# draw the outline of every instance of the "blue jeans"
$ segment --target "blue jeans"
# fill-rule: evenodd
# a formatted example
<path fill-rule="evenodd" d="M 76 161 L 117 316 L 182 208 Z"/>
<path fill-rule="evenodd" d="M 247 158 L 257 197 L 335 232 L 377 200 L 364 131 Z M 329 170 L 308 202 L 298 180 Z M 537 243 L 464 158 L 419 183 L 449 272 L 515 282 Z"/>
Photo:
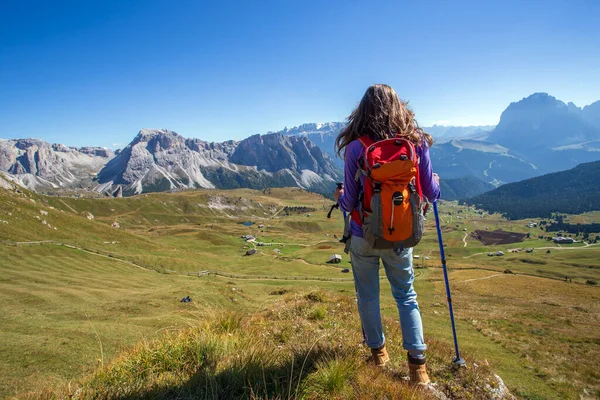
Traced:
<path fill-rule="evenodd" d="M 380 258 L 383 263 L 387 277 L 391 285 L 391 290 L 398 308 L 404 348 L 414 357 L 421 357 L 423 352 L 426 348 L 424 341 L 422 323 L 419 306 L 416 299 L 417 295 L 413 287 L 414 275 L 412 264 L 412 248 L 408 248 L 401 251 L 389 249 L 381 250 L 374 249 L 361 237 L 353 236 L 351 240 L 351 260 L 357 296 L 358 309 L 363 329 L 363 334 L 367 345 L 371 348 L 378 348 L 384 345 L 385 339 L 382 326 L 380 308 L 380 282 L 379 278 Z"/>

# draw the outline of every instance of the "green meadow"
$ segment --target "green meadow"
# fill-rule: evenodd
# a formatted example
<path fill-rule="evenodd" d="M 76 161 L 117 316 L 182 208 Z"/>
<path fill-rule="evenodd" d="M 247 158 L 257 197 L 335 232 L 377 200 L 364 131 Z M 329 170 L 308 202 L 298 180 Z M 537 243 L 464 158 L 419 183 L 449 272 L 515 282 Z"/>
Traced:
<path fill-rule="evenodd" d="M 341 264 L 326 264 L 332 254 L 344 252 L 334 235 L 342 236 L 341 211 L 326 219 L 331 200 L 297 189 L 272 189 L 264 192 L 248 190 L 207 190 L 167 194 L 161 193 L 118 199 L 97 199 L 43 196 L 24 190 L 22 194 L 1 190 L 0 201 L 0 248 L 0 397 L 37 398 L 61 397 L 78 387 L 82 397 L 102 398 L 102 393 L 136 396 L 169 395 L 174 387 L 200 398 L 225 392 L 198 393 L 190 390 L 189 377 L 159 370 L 151 378 L 123 380 L 126 389 L 115 391 L 116 373 L 146 353 L 188 342 L 198 329 L 215 340 L 263 343 L 265 355 L 272 344 L 285 350 L 300 346 L 309 365 L 304 372 L 287 370 L 295 365 L 293 351 L 281 356 L 286 368 L 270 372 L 288 374 L 295 389 L 256 383 L 257 397 L 364 398 L 367 392 L 406 394 L 406 385 L 392 376 L 405 374 L 399 340 L 397 313 L 386 282 L 382 279 L 382 305 L 394 357 L 391 375 L 382 378 L 381 388 L 371 381 L 351 380 L 358 374 L 373 377 L 374 371 L 364 371 L 351 276 L 340 271 L 351 266 L 345 253 Z M 460 345 L 470 365 L 479 364 L 486 372 L 453 372 L 448 366 L 452 357 L 452 339 L 433 217 L 428 215 L 426 237 L 415 251 L 416 282 L 430 353 L 432 377 L 451 398 L 486 398 L 475 383 L 496 372 L 516 397 L 534 399 L 591 398 L 600 396 L 600 376 L 597 371 L 600 354 L 600 288 L 585 282 L 600 280 L 600 247 L 583 243 L 560 247 L 537 236 L 550 234 L 526 226 L 531 221 L 511 221 L 448 201 L 440 207 Z M 472 231 L 488 229 L 531 234 L 523 243 L 487 247 L 472 237 Z M 310 359 L 311 333 L 318 331 L 325 335 L 349 335 L 340 347 L 323 345 L 324 359 Z M 234 312 L 236 324 L 248 324 L 249 330 L 233 328 L 228 340 L 213 328 Z M 259 327 L 272 323 L 281 343 L 264 339 Z M 323 305 L 298 300 L 315 291 L 324 295 Z M 268 313 L 277 304 L 284 304 L 289 315 L 279 319 Z M 221 372 L 217 367 L 213 373 L 196 379 L 208 379 L 216 389 Z M 571 216 L 574 221 L 594 221 L 595 215 Z M 251 234 L 257 241 L 245 242 L 240 236 Z M 337 303 L 348 313 L 336 317 Z M 194 367 L 181 361 L 181 371 Z M 259 250 L 255 255 L 244 256 L 249 249 Z M 509 250 L 533 248 L 531 253 Z M 502 258 L 487 254 L 504 251 Z M 192 303 L 179 302 L 190 295 Z M 228 349 L 221 349 L 225 361 Z"/>

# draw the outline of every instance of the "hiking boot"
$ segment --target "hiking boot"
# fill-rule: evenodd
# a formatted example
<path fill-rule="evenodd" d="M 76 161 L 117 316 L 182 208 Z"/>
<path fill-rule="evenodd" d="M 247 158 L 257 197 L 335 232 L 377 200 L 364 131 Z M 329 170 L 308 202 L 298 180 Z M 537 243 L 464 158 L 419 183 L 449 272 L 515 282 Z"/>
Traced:
<path fill-rule="evenodd" d="M 427 386 L 431 382 L 428 376 L 426 368 L 426 358 L 414 358 L 408 353 L 408 363 L 410 380 L 411 384 Z"/>
<path fill-rule="evenodd" d="M 386 349 L 385 345 L 384 345 L 379 348 L 372 348 L 371 351 L 372 355 L 368 362 L 372 363 L 378 367 L 384 367 L 390 359 Z"/>

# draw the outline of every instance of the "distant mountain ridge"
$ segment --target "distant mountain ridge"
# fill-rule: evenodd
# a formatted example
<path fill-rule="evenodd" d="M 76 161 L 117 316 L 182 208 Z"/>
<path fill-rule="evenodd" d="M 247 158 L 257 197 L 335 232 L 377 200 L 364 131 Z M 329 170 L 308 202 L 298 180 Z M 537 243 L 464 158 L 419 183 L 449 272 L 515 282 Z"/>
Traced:
<path fill-rule="evenodd" d="M 430 152 L 433 166 L 443 179 L 457 179 L 470 175 L 496 186 L 574 167 L 579 164 L 600 159 L 600 100 L 582 108 L 572 103 L 567 104 L 545 93 L 535 93 L 519 101 L 511 103 L 502 114 L 498 126 L 462 127 L 435 126 L 422 128 L 433 136 L 436 142 Z M 337 135 L 343 127 L 343 123 L 336 122 L 324 124 L 305 124 L 292 128 L 287 128 L 280 132 L 287 135 L 302 135 L 308 137 L 326 152 L 335 157 L 334 146 Z M 342 162 L 339 158 L 335 158 L 336 163 L 341 166 Z"/>
<path fill-rule="evenodd" d="M 228 141 L 220 143 L 210 143 L 197 139 L 189 139 L 169 130 L 142 129 L 126 147 L 115 153 L 106 149 L 85 147 L 78 149 L 34 139 L 0 140 L 0 171 L 7 173 L 19 184 L 38 191 L 50 191 L 79 189 L 128 195 L 147 192 L 195 188 L 221 188 L 228 189 L 244 187 L 256 189 L 271 187 L 295 186 L 323 193 L 329 193 L 333 184 L 341 178 L 341 172 L 328 155 L 304 137 L 288 137 L 280 134 L 256 135 L 240 141 Z"/>
<path fill-rule="evenodd" d="M 197 139 L 187 139 L 171 131 L 143 129 L 128 146 L 116 152 L 98 148 L 73 148 L 32 139 L 0 140 L 0 171 L 13 175 L 15 180 L 26 187 L 41 191 L 68 189 L 79 189 L 130 194 L 153 191 L 193 188 L 255 188 L 297 186 L 327 194 L 333 182 L 342 178 L 343 161 L 334 153 L 335 139 L 346 124 L 340 121 L 321 124 L 310 123 L 264 135 L 255 135 L 240 141 L 210 143 Z M 576 165 L 600 159 L 600 100 L 581 108 L 572 103 L 567 104 L 545 93 L 536 93 L 517 102 L 511 103 L 503 113 L 497 126 L 448 127 L 435 125 L 423 129 L 437 140 L 430 152 L 433 166 L 443 180 L 473 178 L 496 186 L 570 168 Z"/>
<path fill-rule="evenodd" d="M 502 114 L 499 123 L 489 136 L 487 140 L 509 147 L 516 154 L 527 160 L 537 167 L 542 174 L 571 168 L 579 164 L 600 159 L 600 154 L 597 150 L 599 146 L 586 146 L 600 140 L 600 102 L 596 102 L 582 109 L 571 103 L 567 104 L 546 93 L 536 93 L 518 102 L 511 103 Z"/>
<path fill-rule="evenodd" d="M 600 119 L 600 108 L 593 104 L 587 107 L 585 112 L 572 103 L 567 104 L 545 93 L 536 93 L 518 102 L 511 103 L 502 114 L 499 123 L 489 136 L 488 140 L 528 152 L 531 149 L 535 149 L 540 147 L 549 148 L 600 139 L 600 125 L 595 125 L 596 118 Z"/>
<path fill-rule="evenodd" d="M 0 139 L 0 170 L 12 175 L 17 183 L 34 190 L 52 189 L 61 187 L 74 188 L 84 188 L 90 185 L 96 174 L 108 160 L 114 156 L 113 152 L 107 149 L 94 147 L 85 147 L 79 148 L 69 147 L 59 144 L 52 144 L 36 139 L 22 139 L 8 140 Z"/>
<path fill-rule="evenodd" d="M 308 123 L 300 125 L 296 127 L 288 128 L 287 127 L 280 131 L 276 132 L 287 136 L 299 136 L 306 137 L 328 154 L 333 158 L 335 163 L 341 168 L 343 168 L 343 160 L 340 159 L 335 151 L 335 142 L 338 135 L 347 124 L 344 122 L 329 122 L 327 123 Z M 433 125 L 435 126 L 422 128 L 427 132 L 439 138 L 442 137 L 446 140 L 485 134 L 494 127 L 492 126 L 443 126 Z"/>
<path fill-rule="evenodd" d="M 548 217 L 555 212 L 575 214 L 596 210 L 600 210 L 600 187 L 597 183 L 598 176 L 600 176 L 600 161 L 582 164 L 570 170 L 548 174 L 523 181 L 504 185 L 491 191 L 467 200 L 465 202 L 491 212 L 498 212 L 504 214 L 511 219 L 519 219 L 539 217 L 543 218 Z"/>

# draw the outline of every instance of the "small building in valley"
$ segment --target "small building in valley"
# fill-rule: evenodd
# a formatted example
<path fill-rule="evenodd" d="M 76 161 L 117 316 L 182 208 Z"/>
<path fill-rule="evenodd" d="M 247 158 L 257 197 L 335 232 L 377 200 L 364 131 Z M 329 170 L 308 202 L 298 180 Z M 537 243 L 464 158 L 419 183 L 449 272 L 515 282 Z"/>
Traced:
<path fill-rule="evenodd" d="M 329 261 L 327 262 L 330 263 L 340 263 L 342 260 L 342 256 L 338 254 L 335 254 L 331 256 Z"/>
<path fill-rule="evenodd" d="M 559 236 L 561 237 L 554 237 L 553 239 L 554 243 L 559 244 L 570 244 L 574 243 L 574 240 L 571 238 L 565 237 Z"/>

